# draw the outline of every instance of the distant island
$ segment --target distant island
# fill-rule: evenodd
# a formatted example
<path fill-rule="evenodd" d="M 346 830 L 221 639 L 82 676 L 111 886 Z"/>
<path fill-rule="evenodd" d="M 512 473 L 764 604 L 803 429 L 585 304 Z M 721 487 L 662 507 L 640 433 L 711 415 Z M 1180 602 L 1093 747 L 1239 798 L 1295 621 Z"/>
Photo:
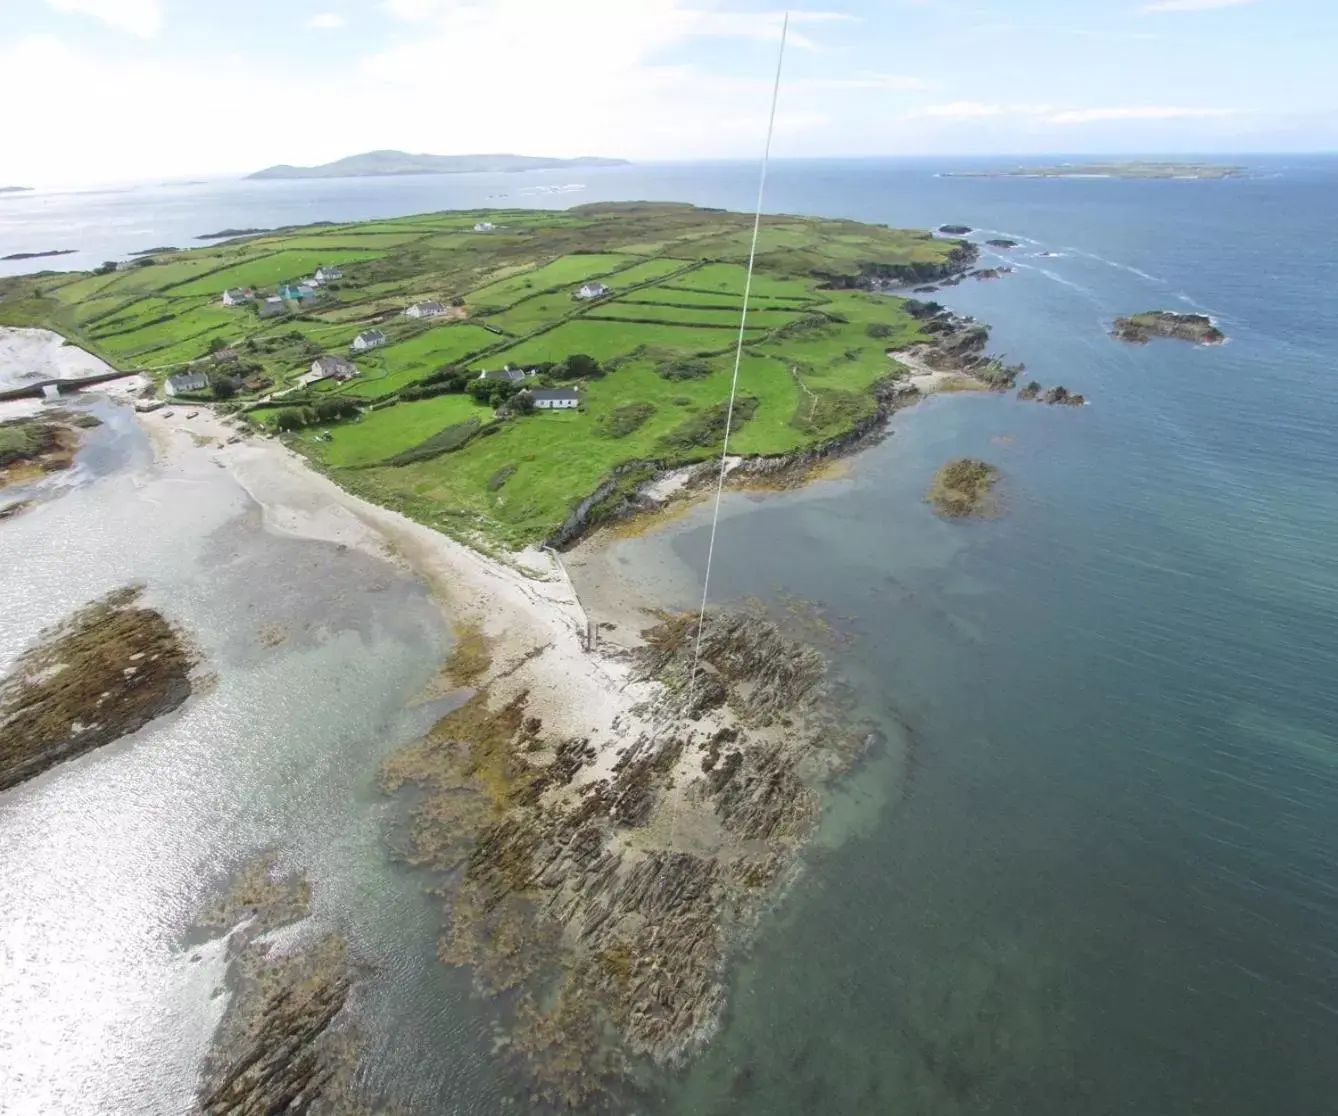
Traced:
<path fill-rule="evenodd" d="M 308 167 L 276 165 L 249 175 L 248 179 L 298 179 L 389 176 L 489 172 L 494 173 L 554 169 L 602 167 L 629 165 L 627 160 L 590 157 L 568 159 L 522 156 L 505 154 L 444 156 L 413 154 L 392 150 L 383 150 L 354 155 L 324 165 Z"/>
<path fill-rule="evenodd" d="M 77 249 L 63 249 L 61 250 L 49 250 L 33 252 L 23 252 L 13 253 L 0 258 L 4 261 L 17 261 L 67 255 L 76 253 Z"/>
<path fill-rule="evenodd" d="M 1016 177 L 1059 178 L 1180 179 L 1216 180 L 1243 177 L 1247 172 L 1243 166 L 1191 163 L 1134 161 L 1130 162 L 1078 164 L 1068 163 L 1046 166 L 1024 167 L 1008 170 L 943 172 L 940 177 L 971 178 L 1012 178 Z"/>
<path fill-rule="evenodd" d="M 1206 314 L 1183 314 L 1170 311 L 1160 310 L 1142 313 L 1116 319 L 1112 333 L 1116 339 L 1133 344 L 1145 344 L 1153 337 L 1183 340 L 1205 345 L 1222 344 L 1227 337 Z"/>
<path fill-rule="evenodd" d="M 32 192 L 33 188 L 21 186 L 5 186 L 0 188 L 0 194 L 9 194 L 27 192 Z"/>

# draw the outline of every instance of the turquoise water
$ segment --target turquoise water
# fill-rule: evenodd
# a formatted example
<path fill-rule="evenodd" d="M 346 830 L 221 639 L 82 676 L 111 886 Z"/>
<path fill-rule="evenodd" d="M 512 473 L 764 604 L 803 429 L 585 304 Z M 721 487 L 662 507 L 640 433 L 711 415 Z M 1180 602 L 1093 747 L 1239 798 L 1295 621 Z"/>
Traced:
<path fill-rule="evenodd" d="M 1338 1089 L 1338 462 L 1333 351 L 1338 335 L 1330 250 L 1338 224 L 1338 159 L 1261 163 L 1256 179 L 1216 183 L 935 179 L 943 162 L 779 163 L 770 208 L 925 226 L 956 220 L 1028 241 L 1009 257 L 1018 273 L 939 296 L 993 324 L 996 348 L 1093 401 L 1080 411 L 989 398 L 938 398 L 896 418 L 892 438 L 855 460 L 850 476 L 783 497 L 731 497 L 718 548 L 714 599 L 792 594 L 818 602 L 856 638 L 837 663 L 888 737 L 835 798 L 805 873 L 740 966 L 720 1038 L 658 1105 L 676 1113 L 1181 1114 L 1330 1113 Z M 379 759 L 426 724 L 427 710 L 404 711 L 446 647 L 423 588 L 379 563 L 259 531 L 254 506 L 225 478 L 144 480 L 148 449 L 130 434 L 102 445 L 78 491 L 0 527 L 0 658 L 7 662 L 40 628 L 91 596 L 138 576 L 200 637 L 219 668 L 220 688 L 176 718 L 6 795 L 0 803 L 4 961 L 21 979 L 0 986 L 0 1093 L 19 1112 L 179 1111 L 215 1011 L 216 965 L 181 954 L 176 943 L 195 901 L 226 866 L 269 844 L 313 875 L 320 921 L 346 928 L 377 967 L 359 1009 L 375 1035 L 367 1080 L 413 1111 L 496 1112 L 500 1071 L 490 1061 L 490 1007 L 470 1001 L 469 978 L 433 961 L 437 914 L 419 879 L 389 864 L 395 814 L 374 792 Z M 0 242 L 47 248 L 53 230 L 85 230 L 95 260 L 233 224 L 265 225 L 482 204 L 506 183 L 460 180 L 214 186 L 102 196 L 3 203 Z M 602 170 L 573 201 L 650 196 L 745 208 L 756 190 L 753 167 L 717 165 Z M 1007 515 L 984 523 L 942 523 L 922 502 L 932 472 L 947 459 L 970 452 L 1004 469 Z M 1114 315 L 1166 305 L 1212 311 L 1233 339 L 1225 348 L 1122 347 L 1104 336 Z M 705 530 L 694 518 L 651 542 L 700 570 Z M 274 608 L 301 639 L 262 653 L 257 636 Z"/>
<path fill-rule="evenodd" d="M 1008 279 L 946 292 L 942 299 L 995 325 L 995 343 L 1045 383 L 1061 382 L 1093 400 L 1079 412 L 992 398 L 941 398 L 896 419 L 894 437 L 856 462 L 851 477 L 794 497 L 734 501 L 717 549 L 717 599 L 785 592 L 818 601 L 859 637 L 841 663 L 897 748 L 909 747 L 910 779 L 893 784 L 891 760 L 876 755 L 828 815 L 833 834 L 743 967 L 726 1031 L 668 1106 L 679 1113 L 1328 1113 L 1338 1108 L 1338 557 L 1338 460 L 1332 351 L 1338 338 L 1329 247 L 1338 216 L 1338 166 L 1329 163 L 1219 190 L 1181 183 L 949 183 L 917 212 L 1031 238 Z M 1006 474 L 1007 515 L 987 523 L 942 523 L 922 503 L 933 470 L 968 452 L 996 462 Z M 1167 343 L 1126 349 L 1102 335 L 1115 314 L 1161 306 L 1201 307 L 1219 316 L 1232 342 L 1210 351 Z M 689 522 L 668 545 L 700 569 L 706 528 Z M 905 219 L 913 204 L 867 198 L 845 209 L 865 218 Z"/>

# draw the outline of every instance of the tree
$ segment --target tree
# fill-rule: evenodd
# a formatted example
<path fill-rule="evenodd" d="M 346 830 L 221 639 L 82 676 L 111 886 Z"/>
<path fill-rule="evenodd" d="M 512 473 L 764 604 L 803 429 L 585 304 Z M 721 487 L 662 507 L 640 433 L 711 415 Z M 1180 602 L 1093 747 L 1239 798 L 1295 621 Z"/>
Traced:
<path fill-rule="evenodd" d="M 533 414 L 536 406 L 532 394 L 528 391 L 521 391 L 512 397 L 508 405 L 512 413 L 523 415 Z"/>
<path fill-rule="evenodd" d="M 596 359 L 586 354 L 579 353 L 570 355 L 566 358 L 565 364 L 566 374 L 569 378 L 580 379 L 589 379 L 598 378 L 604 375 L 604 370 Z"/>
<path fill-rule="evenodd" d="M 217 400 L 224 401 L 230 399 L 236 395 L 239 387 L 238 382 L 230 376 L 216 376 L 211 379 L 211 385 L 214 396 Z"/>
<path fill-rule="evenodd" d="M 210 340 L 208 347 L 209 354 L 215 353 L 229 347 L 228 341 L 224 338 L 220 336 L 216 336 Z"/>
<path fill-rule="evenodd" d="M 118 266 L 117 261 L 106 261 L 98 267 L 94 269 L 93 274 L 98 275 L 108 274 L 117 270 Z"/>

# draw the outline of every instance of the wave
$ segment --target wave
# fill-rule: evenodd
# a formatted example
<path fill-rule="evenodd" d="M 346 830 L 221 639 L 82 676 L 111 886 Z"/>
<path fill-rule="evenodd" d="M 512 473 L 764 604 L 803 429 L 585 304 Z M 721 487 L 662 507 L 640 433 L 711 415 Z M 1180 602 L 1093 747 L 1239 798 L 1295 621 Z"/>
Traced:
<path fill-rule="evenodd" d="M 1153 283 L 1166 284 L 1167 280 L 1150 274 L 1135 267 L 1105 258 L 1098 255 L 1071 247 L 1065 250 L 1122 271 L 1128 272 Z"/>

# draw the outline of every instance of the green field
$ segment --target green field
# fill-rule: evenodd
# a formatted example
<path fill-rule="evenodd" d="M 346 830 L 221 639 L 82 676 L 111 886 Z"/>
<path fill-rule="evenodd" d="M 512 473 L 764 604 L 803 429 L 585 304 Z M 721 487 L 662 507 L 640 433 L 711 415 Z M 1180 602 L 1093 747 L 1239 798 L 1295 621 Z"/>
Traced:
<path fill-rule="evenodd" d="M 292 418 L 316 424 L 283 436 L 345 486 L 451 533 L 517 545 L 545 539 L 621 464 L 700 461 L 720 453 L 752 232 L 752 217 L 667 203 L 600 204 L 559 212 L 532 210 L 449 212 L 338 226 L 310 226 L 159 257 L 152 265 L 101 275 L 31 276 L 0 280 L 0 323 L 50 327 L 120 367 L 149 369 L 159 376 L 190 365 L 220 375 L 206 355 L 212 341 L 237 348 L 241 378 L 263 375 L 284 389 L 322 353 L 346 354 L 353 336 L 375 324 L 390 343 L 354 359 L 362 375 L 349 383 L 326 382 L 286 401 Z M 846 288 L 861 277 L 915 281 L 963 268 L 953 244 L 922 232 L 786 216 L 763 218 L 730 449 L 746 455 L 782 455 L 842 434 L 877 412 L 871 386 L 897 370 L 886 353 L 922 338 L 901 299 Z M 494 422 L 492 406 L 462 392 L 469 387 L 496 394 L 476 373 L 508 364 L 551 369 L 538 384 L 576 386 L 583 395 L 579 411 L 510 415 Z M 253 308 L 223 309 L 217 299 L 228 286 L 270 288 L 328 263 L 345 271 L 317 303 L 282 318 L 261 321 Z M 426 298 L 462 301 L 468 319 L 432 326 L 402 317 L 406 304 Z M 602 362 L 602 375 L 574 382 L 565 362 L 580 353 Z M 612 295 L 588 304 L 571 298 L 581 284 L 596 277 L 611 287 Z M 357 417 L 319 423 L 316 405 L 358 403 Z M 264 405 L 249 417 L 271 427 L 280 408 Z M 262 388 L 229 404 L 253 408 Z M 495 233 L 472 232 L 482 218 L 499 226 Z"/>
<path fill-rule="evenodd" d="M 313 456 L 336 468 L 361 466 L 377 462 L 417 445 L 446 427 L 474 418 L 486 421 L 493 413 L 467 396 L 448 395 L 408 405 L 396 406 L 372 412 L 356 422 L 319 428 L 330 433 L 332 439 L 329 443 L 319 442 L 303 434 Z"/>

